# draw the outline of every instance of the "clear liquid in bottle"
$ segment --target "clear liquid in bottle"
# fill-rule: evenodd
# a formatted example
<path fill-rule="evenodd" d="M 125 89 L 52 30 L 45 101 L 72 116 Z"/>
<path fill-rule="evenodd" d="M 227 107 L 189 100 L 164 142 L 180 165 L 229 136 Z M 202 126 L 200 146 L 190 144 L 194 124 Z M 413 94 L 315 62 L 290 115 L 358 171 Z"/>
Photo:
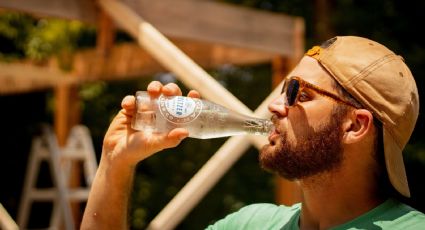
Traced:
<path fill-rule="evenodd" d="M 136 109 L 132 124 L 132 129 L 148 132 L 166 132 L 179 127 L 189 130 L 189 137 L 201 139 L 205 139 L 222 137 L 247 134 L 262 135 L 267 135 L 271 132 L 273 125 L 271 121 L 267 119 L 263 119 L 246 116 L 209 101 L 193 98 L 178 96 L 172 96 L 170 97 L 161 95 L 158 99 L 152 99 L 146 91 L 138 91 L 136 94 Z"/>

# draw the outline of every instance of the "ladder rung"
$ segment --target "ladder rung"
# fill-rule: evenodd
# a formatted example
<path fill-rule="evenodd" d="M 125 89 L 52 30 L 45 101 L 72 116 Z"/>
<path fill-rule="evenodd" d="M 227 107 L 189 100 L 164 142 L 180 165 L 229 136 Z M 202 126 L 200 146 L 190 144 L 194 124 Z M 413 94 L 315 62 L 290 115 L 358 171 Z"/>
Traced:
<path fill-rule="evenodd" d="M 92 153 L 81 150 L 71 149 L 63 149 L 62 152 L 61 156 L 68 159 L 86 159 L 88 155 L 92 154 Z"/>
<path fill-rule="evenodd" d="M 87 151 L 75 149 L 63 149 L 60 156 L 67 159 L 76 160 L 80 159 L 82 160 L 87 159 L 87 156 L 94 153 L 92 153 Z M 49 149 L 41 148 L 38 153 L 37 156 L 39 159 L 45 160 L 50 158 L 50 154 L 48 150 Z"/>
<path fill-rule="evenodd" d="M 69 199 L 75 201 L 75 200 L 82 201 L 86 201 L 88 198 L 90 189 L 71 189 L 68 195 Z"/>
<path fill-rule="evenodd" d="M 43 160 L 48 159 L 50 158 L 50 154 L 48 149 L 46 148 L 41 148 L 39 149 L 38 150 L 38 154 L 37 152 L 36 157 Z"/>
<path fill-rule="evenodd" d="M 50 201 L 56 199 L 57 189 L 53 188 L 49 188 L 45 189 L 41 189 L 33 190 L 29 192 L 29 199 L 35 201 Z M 69 200 L 74 201 L 82 201 L 87 200 L 89 193 L 89 189 L 81 188 L 77 188 L 79 189 L 70 189 L 68 192 L 67 196 Z"/>
<path fill-rule="evenodd" d="M 52 200 L 56 198 L 56 189 L 52 188 L 48 188 L 50 189 L 41 189 L 33 190 L 29 191 L 28 196 L 29 196 L 29 200 L 40 201 L 47 201 Z"/>

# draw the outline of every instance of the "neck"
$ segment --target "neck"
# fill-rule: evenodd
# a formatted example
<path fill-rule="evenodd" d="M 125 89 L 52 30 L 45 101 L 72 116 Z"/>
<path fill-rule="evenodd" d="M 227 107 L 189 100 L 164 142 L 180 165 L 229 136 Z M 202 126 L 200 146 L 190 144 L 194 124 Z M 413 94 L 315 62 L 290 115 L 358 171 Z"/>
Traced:
<path fill-rule="evenodd" d="M 300 184 L 303 194 L 300 224 L 300 229 L 326 229 L 343 224 L 367 212 L 380 204 L 384 201 L 377 196 L 376 188 L 372 182 L 363 178 L 371 178 L 364 175 L 359 175 L 360 172 L 352 172 L 358 175 L 351 175 L 348 172 L 339 171 L 335 172 L 331 172 L 319 175 L 306 179 L 301 180 Z"/>

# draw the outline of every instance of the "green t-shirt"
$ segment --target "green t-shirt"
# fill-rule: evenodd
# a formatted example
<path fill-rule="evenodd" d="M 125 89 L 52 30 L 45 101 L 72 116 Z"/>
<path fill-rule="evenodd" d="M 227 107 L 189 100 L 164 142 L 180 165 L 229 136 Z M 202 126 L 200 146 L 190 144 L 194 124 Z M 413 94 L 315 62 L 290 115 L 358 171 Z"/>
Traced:
<path fill-rule="evenodd" d="M 284 206 L 278 206 L 271 204 L 254 204 L 243 208 L 237 212 L 231 214 L 207 228 L 209 230 L 235 230 L 240 229 L 247 230 L 251 229 L 255 230 L 260 229 L 295 230 L 299 230 L 299 220 L 301 205 L 297 204 L 290 207 Z M 410 229 L 414 230 L 425 229 L 425 215 L 422 213 L 394 199 L 390 199 L 366 213 L 342 225 L 332 228 L 333 230 L 352 229 L 361 229 L 380 230 L 389 229 L 393 230 L 401 229 L 406 230 Z"/>

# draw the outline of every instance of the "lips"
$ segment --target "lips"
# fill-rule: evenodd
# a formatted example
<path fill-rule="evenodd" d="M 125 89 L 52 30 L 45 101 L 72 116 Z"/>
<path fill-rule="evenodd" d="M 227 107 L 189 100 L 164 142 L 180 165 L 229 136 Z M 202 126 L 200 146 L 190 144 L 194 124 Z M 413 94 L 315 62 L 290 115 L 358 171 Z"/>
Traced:
<path fill-rule="evenodd" d="M 275 143 L 275 139 L 279 137 L 280 136 L 280 132 L 278 130 L 278 120 L 277 116 L 273 115 L 273 117 L 271 119 L 272 123 L 273 121 L 274 128 L 272 132 L 270 134 L 268 138 L 268 139 L 270 143 L 270 144 L 274 145 Z"/>
<path fill-rule="evenodd" d="M 274 145 L 275 144 L 275 140 L 277 137 L 275 136 L 279 135 L 275 132 L 273 132 L 269 135 L 268 140 L 271 145 Z"/>

